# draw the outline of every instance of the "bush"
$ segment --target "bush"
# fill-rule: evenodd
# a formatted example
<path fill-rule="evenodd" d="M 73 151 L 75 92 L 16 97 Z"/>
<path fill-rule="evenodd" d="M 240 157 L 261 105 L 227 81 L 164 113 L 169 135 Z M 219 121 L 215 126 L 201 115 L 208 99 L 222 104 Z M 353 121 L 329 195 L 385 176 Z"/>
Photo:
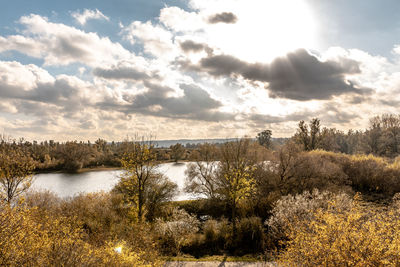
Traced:
<path fill-rule="evenodd" d="M 400 188 L 399 184 L 400 180 L 400 169 L 395 166 L 397 165 L 390 165 L 385 159 L 369 155 L 367 156 L 363 155 L 351 156 L 351 161 L 346 165 L 344 167 L 345 172 L 347 173 L 352 182 L 353 187 L 356 191 L 360 191 L 364 194 L 381 194 L 385 197 L 392 197 L 396 192 L 400 192 Z"/>
<path fill-rule="evenodd" d="M 142 258 L 148 261 L 152 261 L 159 256 L 154 243 L 150 225 L 133 223 L 129 216 L 127 207 L 123 206 L 121 196 L 102 192 L 86 194 L 81 194 L 73 198 L 62 200 L 58 198 L 53 194 L 47 191 L 42 192 L 29 192 L 25 197 L 24 206 L 33 207 L 41 214 L 55 216 L 63 216 L 79 223 L 79 227 L 83 230 L 84 235 L 82 237 L 84 241 L 97 247 L 107 246 L 107 244 L 114 241 L 123 242 L 131 249 L 136 252 L 145 251 Z"/>
<path fill-rule="evenodd" d="M 227 245 L 231 236 L 232 229 L 227 219 L 223 219 L 219 221 L 212 219 L 205 221 L 203 228 L 203 232 L 202 237 L 203 235 L 202 242 L 202 252 L 201 250 L 202 255 L 209 255 L 220 254 L 227 249 Z"/>
<path fill-rule="evenodd" d="M 286 250 L 280 255 L 279 260 L 281 264 L 290 266 L 300 264 L 306 266 L 397 266 L 400 262 L 400 215 L 391 209 L 385 210 L 363 206 L 358 197 L 355 197 L 354 204 L 350 210 L 342 210 L 340 204 L 333 200 L 329 202 L 326 209 L 317 209 L 312 212 L 312 220 L 308 220 L 304 223 L 297 223 L 303 219 L 298 216 L 294 222 L 289 223 L 288 232 L 289 241 Z"/>
<path fill-rule="evenodd" d="M 327 210 L 330 201 L 336 203 L 336 207 L 341 210 L 349 210 L 352 206 L 352 199 L 345 193 L 334 194 L 328 191 L 320 192 L 316 189 L 311 192 L 306 191 L 301 194 L 298 194 L 294 196 L 290 195 L 285 196 L 276 202 L 275 206 L 272 211 L 272 216 L 264 223 L 269 227 L 268 236 L 270 241 L 277 246 L 279 241 L 283 241 L 287 239 L 290 228 L 297 223 L 310 223 L 313 219 L 313 213 L 317 210 Z"/>
<path fill-rule="evenodd" d="M 264 249 L 265 240 L 265 236 L 262 222 L 260 217 L 251 217 L 249 218 L 244 218 L 239 221 L 237 225 L 237 231 L 232 243 L 230 250 L 234 251 L 235 255 L 243 255 L 245 254 L 262 252 Z"/>
<path fill-rule="evenodd" d="M 172 253 L 176 255 L 180 254 L 182 246 L 199 230 L 199 222 L 196 217 L 189 214 L 185 211 L 177 208 L 174 208 L 169 218 L 165 220 L 160 218 L 156 219 L 155 225 L 155 229 L 158 236 L 160 245 L 163 251 L 168 253 Z"/>
<path fill-rule="evenodd" d="M 85 234 L 73 218 L 68 218 L 60 216 L 49 216 L 43 213 L 38 213 L 36 208 L 30 208 L 26 206 L 21 206 L 12 207 L 8 205 L 2 205 L 0 208 L 0 266 L 104 266 L 108 265 L 113 266 L 145 266 L 145 261 L 141 259 L 140 253 L 134 253 L 129 247 L 125 247 L 121 253 L 117 253 L 114 249 L 115 245 L 110 242 L 103 246 L 97 247 L 90 244 L 84 241 Z"/>

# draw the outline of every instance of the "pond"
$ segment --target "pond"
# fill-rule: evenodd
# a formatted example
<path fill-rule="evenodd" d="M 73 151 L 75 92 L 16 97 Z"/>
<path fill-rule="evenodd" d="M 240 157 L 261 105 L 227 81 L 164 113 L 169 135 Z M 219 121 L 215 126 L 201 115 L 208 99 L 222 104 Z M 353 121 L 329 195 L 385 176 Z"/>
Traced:
<path fill-rule="evenodd" d="M 122 172 L 122 170 L 107 170 L 103 171 L 93 171 L 75 174 L 61 173 L 48 173 L 38 174 L 34 176 L 34 180 L 32 188 L 36 190 L 48 190 L 53 192 L 60 197 L 71 197 L 80 193 L 87 193 L 101 191 L 110 191 L 119 180 L 119 176 Z M 188 163 L 164 163 L 159 165 L 159 171 L 167 176 L 172 181 L 178 184 L 179 189 L 179 193 L 175 198 L 175 200 L 182 200 L 193 199 L 194 197 L 189 194 L 183 192 L 185 177 L 184 172 Z"/>

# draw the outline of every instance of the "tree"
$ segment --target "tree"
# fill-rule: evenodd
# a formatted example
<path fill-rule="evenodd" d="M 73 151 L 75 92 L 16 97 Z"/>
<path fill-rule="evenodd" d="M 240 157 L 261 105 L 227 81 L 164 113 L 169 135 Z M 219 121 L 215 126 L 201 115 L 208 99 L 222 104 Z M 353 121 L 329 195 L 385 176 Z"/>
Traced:
<path fill-rule="evenodd" d="M 126 151 L 122 157 L 121 162 L 124 172 L 119 182 L 114 189 L 115 192 L 122 193 L 126 202 L 132 205 L 136 208 L 136 215 L 139 222 L 143 219 L 145 205 L 151 202 L 149 200 L 157 201 L 170 200 L 177 187 L 167 182 L 157 170 L 156 153 L 153 143 L 150 141 L 145 141 L 143 137 L 141 141 L 125 142 L 124 146 Z"/>
<path fill-rule="evenodd" d="M 400 115 L 386 114 L 382 114 L 384 115 L 374 117 L 370 121 L 370 128 L 366 132 L 368 144 L 370 150 L 373 154 L 383 156 L 394 157 L 398 155 L 400 151 Z"/>
<path fill-rule="evenodd" d="M 296 132 L 295 138 L 297 142 L 303 145 L 303 149 L 306 151 L 310 151 L 316 149 L 320 140 L 320 120 L 317 118 L 313 118 L 308 125 L 302 120 L 299 122 L 298 127 L 297 134 Z"/>
<path fill-rule="evenodd" d="M 210 199 L 215 199 L 217 192 L 217 184 L 216 180 L 217 178 L 216 171 L 218 166 L 217 157 L 218 152 L 216 146 L 211 144 L 206 143 L 198 146 L 198 149 L 192 153 L 191 158 L 190 158 L 192 162 L 188 164 L 187 168 L 185 171 L 186 180 L 185 183 L 185 191 L 191 193 L 198 195 L 205 196 Z"/>
<path fill-rule="evenodd" d="M 72 172 L 76 172 L 83 167 L 86 162 L 88 162 L 88 159 L 94 156 L 94 151 L 87 145 L 75 141 L 73 142 L 66 142 L 65 145 L 58 146 L 57 153 L 63 161 L 63 167 L 65 171 Z"/>
<path fill-rule="evenodd" d="M 260 145 L 267 147 L 265 148 L 270 148 L 271 146 L 271 141 L 272 131 L 270 130 L 265 130 L 259 133 L 258 133 L 256 138 Z"/>
<path fill-rule="evenodd" d="M 20 148 L 16 146 L 12 146 L 8 144 L 2 144 L 0 150 L 0 193 L 1 199 L 9 203 L 24 192 L 31 186 L 32 180 L 32 172 L 35 166 L 33 161 L 29 154 L 27 154 Z"/>
<path fill-rule="evenodd" d="M 178 188 L 177 184 L 169 180 L 168 178 L 161 174 L 160 174 L 153 177 L 155 178 L 150 180 L 148 188 L 149 190 L 146 191 L 146 202 L 147 212 L 146 217 L 149 221 L 153 221 L 157 214 L 160 214 L 162 210 L 163 204 L 174 199 L 172 198 L 177 194 Z"/>
<path fill-rule="evenodd" d="M 170 146 L 171 150 L 171 157 L 177 162 L 182 158 L 185 152 L 185 148 L 179 143 Z"/>
<path fill-rule="evenodd" d="M 217 182 L 218 192 L 219 196 L 226 201 L 231 208 L 231 213 L 233 228 L 232 227 L 234 238 L 236 234 L 236 224 L 237 208 L 241 201 L 249 197 L 253 191 L 255 182 L 252 173 L 253 173 L 255 160 L 254 155 L 251 155 L 250 143 L 250 139 L 239 139 L 239 140 L 223 144 L 220 149 L 221 159 L 219 166 Z"/>

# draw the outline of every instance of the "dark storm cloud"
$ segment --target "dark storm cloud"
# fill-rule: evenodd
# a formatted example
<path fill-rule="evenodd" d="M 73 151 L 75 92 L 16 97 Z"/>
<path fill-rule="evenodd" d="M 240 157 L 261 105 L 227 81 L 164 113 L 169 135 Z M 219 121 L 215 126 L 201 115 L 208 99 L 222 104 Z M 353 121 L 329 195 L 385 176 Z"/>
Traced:
<path fill-rule="evenodd" d="M 215 14 L 211 16 L 208 18 L 208 22 L 212 24 L 220 23 L 224 23 L 231 24 L 238 22 L 236 21 L 238 20 L 236 15 L 230 12 L 224 12 L 216 14 Z"/>
<path fill-rule="evenodd" d="M 284 57 L 277 58 L 269 64 L 253 63 L 249 63 L 229 55 L 212 55 L 201 60 L 199 65 L 186 67 L 193 70 L 206 72 L 214 76 L 241 76 L 250 81 L 258 81 L 266 83 L 271 97 L 285 98 L 303 101 L 315 99 L 322 100 L 329 99 L 333 96 L 349 93 L 361 94 L 367 92 L 371 92 L 368 89 L 364 90 L 359 89 L 355 84 L 345 78 L 346 75 L 360 73 L 359 64 L 355 61 L 347 59 L 342 59 L 338 62 L 334 61 L 327 61 L 323 62 L 303 49 L 300 49 L 294 52 L 289 53 Z"/>
<path fill-rule="evenodd" d="M 146 80 L 150 78 L 150 77 L 147 73 L 143 72 L 131 67 L 121 67 L 115 66 L 117 67 L 107 68 L 95 68 L 93 71 L 93 75 L 107 79 L 118 80 Z"/>

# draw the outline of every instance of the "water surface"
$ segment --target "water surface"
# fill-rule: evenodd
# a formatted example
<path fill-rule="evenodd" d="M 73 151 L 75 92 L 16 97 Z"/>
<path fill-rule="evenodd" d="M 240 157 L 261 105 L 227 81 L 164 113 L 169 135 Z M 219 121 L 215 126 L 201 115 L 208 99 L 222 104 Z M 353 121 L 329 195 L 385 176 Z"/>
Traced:
<path fill-rule="evenodd" d="M 87 193 L 101 191 L 110 191 L 119 180 L 119 176 L 122 174 L 123 170 L 107 170 L 103 171 L 93 171 L 76 174 L 58 173 L 48 173 L 38 174 L 34 176 L 34 181 L 32 187 L 33 189 L 42 190 L 50 190 L 60 197 L 71 197 L 80 193 Z M 188 163 L 164 163 L 159 165 L 158 170 L 169 178 L 173 182 L 177 183 L 180 191 L 178 196 L 174 199 L 179 200 L 193 199 L 193 196 L 190 195 L 183 192 L 184 182 L 185 179 L 184 172 Z"/>

